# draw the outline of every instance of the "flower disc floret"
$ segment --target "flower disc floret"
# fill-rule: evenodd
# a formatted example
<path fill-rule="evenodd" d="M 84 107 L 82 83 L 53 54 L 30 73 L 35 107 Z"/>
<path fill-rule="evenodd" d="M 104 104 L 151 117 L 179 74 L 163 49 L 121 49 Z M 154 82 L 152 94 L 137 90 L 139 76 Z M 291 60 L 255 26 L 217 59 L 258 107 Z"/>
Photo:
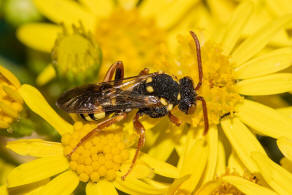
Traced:
<path fill-rule="evenodd" d="M 79 147 L 76 150 L 71 156 L 70 161 L 70 165 L 71 169 L 77 173 L 81 181 L 86 182 L 90 181 L 93 182 L 97 182 L 101 179 L 105 179 L 111 181 L 115 179 L 118 171 L 120 167 L 129 157 L 128 145 L 124 140 L 124 134 L 120 131 L 112 131 L 106 132 L 100 132 L 93 136 L 87 140 Z M 67 134 L 62 137 L 62 143 L 64 147 L 64 155 L 68 155 L 79 142 L 81 138 L 85 136 L 89 132 L 96 127 L 96 124 L 84 124 L 79 121 L 74 123 L 74 132 L 71 134 Z"/>

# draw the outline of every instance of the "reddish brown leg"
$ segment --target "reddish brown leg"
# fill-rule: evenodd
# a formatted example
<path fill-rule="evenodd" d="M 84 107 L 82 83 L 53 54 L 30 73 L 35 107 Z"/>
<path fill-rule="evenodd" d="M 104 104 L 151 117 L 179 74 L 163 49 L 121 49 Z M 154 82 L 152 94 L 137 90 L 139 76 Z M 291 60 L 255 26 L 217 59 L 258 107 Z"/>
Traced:
<path fill-rule="evenodd" d="M 122 61 L 117 61 L 116 63 L 112 64 L 110 68 L 108 70 L 104 78 L 103 82 L 107 82 L 112 80 L 113 75 L 115 72 L 115 84 L 119 84 L 121 83 L 123 78 L 124 78 L 124 67 Z"/>
<path fill-rule="evenodd" d="M 175 124 L 176 126 L 180 126 L 181 125 L 181 121 L 175 116 L 170 112 L 168 112 L 168 116 L 171 122 Z"/>
<path fill-rule="evenodd" d="M 79 146 L 96 133 L 100 132 L 103 129 L 110 126 L 111 125 L 122 120 L 126 117 L 127 114 L 126 113 L 122 113 L 122 114 L 116 116 L 103 121 L 97 124 L 97 127 L 93 129 L 86 135 L 82 138 L 81 139 L 79 142 L 67 156 L 69 159 L 71 156 L 76 150 Z"/>
<path fill-rule="evenodd" d="M 199 96 L 198 97 L 197 95 L 196 100 L 200 100 L 202 103 L 203 112 L 204 122 L 204 134 L 205 136 L 208 131 L 209 127 L 208 115 L 207 110 L 207 106 L 205 101 L 203 97 Z"/>
<path fill-rule="evenodd" d="M 190 31 L 190 33 L 195 42 L 196 46 L 197 60 L 198 65 L 199 77 L 199 81 L 195 89 L 196 90 L 198 90 L 201 86 L 202 85 L 203 73 L 202 67 L 201 54 L 200 44 L 198 38 L 194 32 L 192 31 Z"/>
<path fill-rule="evenodd" d="M 139 121 L 139 119 L 141 115 L 140 113 L 136 113 L 136 115 L 133 121 L 134 125 L 134 127 L 139 135 L 138 145 L 136 151 L 136 152 L 133 159 L 131 164 L 127 172 L 123 177 L 122 175 L 122 180 L 126 180 L 125 179 L 129 174 L 132 170 L 138 157 L 139 153 L 145 142 L 145 130 L 143 126 Z"/>

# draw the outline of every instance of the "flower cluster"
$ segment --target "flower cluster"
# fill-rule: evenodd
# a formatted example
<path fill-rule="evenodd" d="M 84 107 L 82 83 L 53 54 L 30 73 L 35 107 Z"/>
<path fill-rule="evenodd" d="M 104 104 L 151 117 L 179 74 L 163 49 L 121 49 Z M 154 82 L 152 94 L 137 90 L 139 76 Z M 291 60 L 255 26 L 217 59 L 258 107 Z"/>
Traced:
<path fill-rule="evenodd" d="M 195 113 L 184 114 L 176 108 L 171 112 L 183 122 L 180 126 L 173 125 L 166 117 L 161 119 L 151 119 L 145 115 L 141 121 L 146 130 L 146 144 L 135 157 L 139 134 L 135 132 L 134 125 L 138 126 L 133 110 L 123 121 L 102 129 L 96 128 L 100 121 L 82 121 L 80 117 L 73 114 L 67 116 L 51 107 L 47 100 L 50 96 L 47 90 L 42 91 L 28 84 L 21 85 L 14 75 L 0 66 L 0 128 L 8 128 L 13 121 L 18 118 L 24 104 L 54 128 L 60 137 L 53 141 L 47 141 L 42 137 L 9 141 L 5 147 L 22 156 L 29 156 L 35 158 L 12 169 L 0 189 L 12 193 L 61 194 L 71 194 L 81 190 L 89 194 L 118 194 L 119 191 L 130 194 L 198 194 L 220 195 L 225 194 L 292 194 L 292 107 L 274 109 L 263 97 L 273 97 L 280 100 L 279 94 L 292 92 L 292 75 L 291 71 L 292 53 L 291 42 L 287 29 L 291 29 L 292 17 L 288 8 L 283 15 L 281 6 L 291 7 L 291 3 L 281 0 L 277 6 L 271 1 L 211 1 L 163 1 L 159 2 L 151 0 L 135 1 L 117 1 L 83 0 L 79 2 L 68 0 L 53 0 L 47 1 L 34 0 L 34 3 L 41 13 L 54 23 L 32 23 L 21 26 L 17 33 L 19 39 L 29 47 L 48 53 L 52 51 L 53 65 L 49 64 L 39 75 L 36 80 L 38 85 L 44 85 L 57 75 L 65 78 L 74 84 L 87 81 L 88 76 L 93 80 L 101 80 L 111 64 L 118 60 L 124 61 L 126 76 L 135 76 L 146 67 L 153 71 L 164 71 L 175 79 L 186 76 L 191 77 L 195 86 L 199 81 L 197 50 L 193 39 L 187 34 L 192 29 L 200 39 L 203 75 L 202 85 L 196 93 L 206 100 L 210 128 L 204 134 L 203 106 L 197 100 Z M 275 163 L 257 137 L 266 136 L 277 140 L 277 145 L 284 156 L 279 164 Z M 123 180 L 122 178 L 133 166 L 133 170 Z M 133 160 L 137 157 L 137 162 L 133 165 Z"/>

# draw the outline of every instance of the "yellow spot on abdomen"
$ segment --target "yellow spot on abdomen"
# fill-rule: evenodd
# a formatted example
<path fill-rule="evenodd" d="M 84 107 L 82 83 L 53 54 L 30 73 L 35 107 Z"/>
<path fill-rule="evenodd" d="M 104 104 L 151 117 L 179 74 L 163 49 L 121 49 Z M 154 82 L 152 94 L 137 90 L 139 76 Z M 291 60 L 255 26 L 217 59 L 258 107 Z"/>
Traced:
<path fill-rule="evenodd" d="M 154 90 L 152 86 L 147 86 L 146 88 L 147 92 L 151 93 L 155 91 Z"/>
<path fill-rule="evenodd" d="M 105 112 L 102 112 L 94 114 L 95 119 L 98 119 L 96 120 L 101 119 L 105 118 Z"/>

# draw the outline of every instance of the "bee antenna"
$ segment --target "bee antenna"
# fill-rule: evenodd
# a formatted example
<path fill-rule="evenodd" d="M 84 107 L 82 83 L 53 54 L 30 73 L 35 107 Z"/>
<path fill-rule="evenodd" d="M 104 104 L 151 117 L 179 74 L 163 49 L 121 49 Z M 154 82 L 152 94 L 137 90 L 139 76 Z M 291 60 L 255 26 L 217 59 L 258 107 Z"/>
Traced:
<path fill-rule="evenodd" d="M 198 90 L 201 86 L 202 85 L 203 73 L 202 65 L 201 54 L 200 43 L 198 38 L 194 32 L 192 31 L 190 31 L 190 33 L 196 45 L 197 62 L 198 66 L 199 81 L 196 87 L 195 86 L 195 90 Z M 206 135 L 208 131 L 209 127 L 209 123 L 207 110 L 207 106 L 206 102 L 204 98 L 200 96 L 198 96 L 197 98 L 196 96 L 196 100 L 200 100 L 202 103 L 203 112 L 204 124 L 204 135 Z"/>
<path fill-rule="evenodd" d="M 199 80 L 198 84 L 196 86 L 195 90 L 197 90 L 201 87 L 202 83 L 203 75 L 202 65 L 201 54 L 200 43 L 198 38 L 194 32 L 192 31 L 190 31 L 190 33 L 192 37 L 193 38 L 196 45 L 197 62 L 198 66 Z"/>

